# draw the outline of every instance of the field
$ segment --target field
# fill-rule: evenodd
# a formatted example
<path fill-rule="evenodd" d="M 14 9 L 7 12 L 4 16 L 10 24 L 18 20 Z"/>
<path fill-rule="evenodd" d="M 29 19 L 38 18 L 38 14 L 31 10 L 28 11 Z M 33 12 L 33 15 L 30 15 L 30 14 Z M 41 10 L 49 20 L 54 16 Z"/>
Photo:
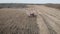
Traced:
<path fill-rule="evenodd" d="M 14 9 L 10 8 L 12 9 L 5 8 L 4 9 L 0 9 L 0 34 L 38 34 L 38 28 L 36 22 L 36 17 L 32 18 L 29 18 L 25 13 L 25 11 L 22 11 L 25 9 L 21 10 L 23 9 Z M 32 23 L 32 24 L 31 25 L 31 23 Z M 35 31 L 36 31 L 36 32 L 35 33 Z"/>
<path fill-rule="evenodd" d="M 47 6 L 53 8 L 60 9 L 60 4 L 47 4 L 44 6 Z"/>
<path fill-rule="evenodd" d="M 19 8 L 14 8 L 16 7 L 12 8 L 1 8 L 0 11 L 0 34 L 60 34 L 60 10 L 53 8 L 43 5 L 27 5 L 27 7 Z M 35 17 L 29 17 L 31 13 L 33 13 L 38 16 Z"/>

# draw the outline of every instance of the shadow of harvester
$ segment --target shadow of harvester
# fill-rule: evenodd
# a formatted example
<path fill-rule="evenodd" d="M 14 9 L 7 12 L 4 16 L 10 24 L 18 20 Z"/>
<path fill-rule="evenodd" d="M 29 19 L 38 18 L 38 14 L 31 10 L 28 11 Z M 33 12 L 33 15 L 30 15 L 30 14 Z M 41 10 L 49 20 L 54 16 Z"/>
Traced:
<path fill-rule="evenodd" d="M 6 13 L 4 9 L 4 13 L 2 12 L 3 10 L 0 11 L 0 17 L 1 15 L 0 20 L 0 34 L 39 34 L 39 27 L 38 29 L 36 18 L 38 17 L 29 17 L 25 14 L 24 14 L 23 10 L 22 13 L 18 11 L 15 10 L 15 11 L 10 10 L 12 11 L 6 11 Z"/>

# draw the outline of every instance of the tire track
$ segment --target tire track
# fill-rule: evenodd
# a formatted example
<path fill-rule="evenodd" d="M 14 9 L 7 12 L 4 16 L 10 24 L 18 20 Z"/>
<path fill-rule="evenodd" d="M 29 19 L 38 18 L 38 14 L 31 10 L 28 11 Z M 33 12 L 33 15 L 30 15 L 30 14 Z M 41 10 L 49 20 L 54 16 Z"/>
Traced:
<path fill-rule="evenodd" d="M 43 20 L 45 23 L 50 33 L 51 34 L 56 34 L 58 33 L 54 30 L 53 29 L 48 23 L 44 17 L 45 16 L 40 15 L 43 19 Z"/>

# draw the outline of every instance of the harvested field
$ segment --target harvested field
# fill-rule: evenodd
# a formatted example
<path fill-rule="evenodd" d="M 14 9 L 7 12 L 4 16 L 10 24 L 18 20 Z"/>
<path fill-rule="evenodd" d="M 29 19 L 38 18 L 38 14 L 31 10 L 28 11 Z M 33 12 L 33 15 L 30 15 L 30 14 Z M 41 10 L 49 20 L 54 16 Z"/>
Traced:
<path fill-rule="evenodd" d="M 30 18 L 26 15 L 25 11 L 18 9 L 10 9 L 4 8 L 6 9 L 0 9 L 0 34 L 39 34 L 38 31 L 39 33 L 39 28 L 38 28 L 36 20 L 37 17 L 33 17 L 35 18 L 31 17 Z"/>
<path fill-rule="evenodd" d="M 53 8 L 42 5 L 34 5 L 32 6 L 30 8 L 30 6 L 27 8 L 6 8 L 0 9 L 0 34 L 60 34 L 60 10 Z M 31 14 L 29 13 L 33 13 L 38 16 L 35 17 L 27 17 Z"/>

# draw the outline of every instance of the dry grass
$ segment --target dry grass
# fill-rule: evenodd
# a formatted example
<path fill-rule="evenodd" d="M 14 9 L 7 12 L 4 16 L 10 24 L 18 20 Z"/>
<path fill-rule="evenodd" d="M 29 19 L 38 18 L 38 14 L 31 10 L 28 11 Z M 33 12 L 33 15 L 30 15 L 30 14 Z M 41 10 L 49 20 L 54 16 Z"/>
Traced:
<path fill-rule="evenodd" d="M 26 8 L 7 8 L 9 9 L 6 8 L 0 9 L 0 34 L 60 34 L 60 10 L 53 8 L 42 5 L 27 5 L 30 7 Z M 33 10 L 34 14 L 38 15 L 36 16 L 38 17 L 28 17 Z"/>
<path fill-rule="evenodd" d="M 10 9 L 5 8 L 4 9 L 0 9 L 0 34 L 40 34 L 38 32 L 39 30 L 36 23 L 36 17 L 32 18 L 34 17 L 30 18 L 29 18 L 26 14 L 24 10 L 20 9 L 12 9 L 8 8 Z"/>

